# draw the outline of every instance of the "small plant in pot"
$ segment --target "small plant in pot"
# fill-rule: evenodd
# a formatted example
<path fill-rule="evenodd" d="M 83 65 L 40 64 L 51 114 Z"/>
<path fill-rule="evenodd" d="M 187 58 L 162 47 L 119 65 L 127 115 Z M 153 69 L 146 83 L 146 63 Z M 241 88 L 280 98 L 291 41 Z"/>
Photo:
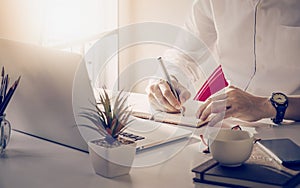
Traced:
<path fill-rule="evenodd" d="M 136 143 L 132 141 L 123 138 L 119 136 L 127 127 L 132 121 L 129 118 L 131 114 L 130 106 L 126 105 L 127 103 L 128 95 L 124 94 L 124 92 L 119 92 L 115 98 L 115 100 L 111 100 L 106 90 L 104 89 L 99 92 L 100 104 L 95 104 L 95 109 L 88 109 L 80 115 L 90 120 L 93 124 L 93 126 L 87 126 L 92 129 L 93 129 L 99 133 L 103 138 L 95 140 L 88 142 L 89 153 L 94 169 L 96 173 L 105 177 L 111 178 L 123 175 L 128 174 L 131 168 L 134 158 L 136 151 Z"/>

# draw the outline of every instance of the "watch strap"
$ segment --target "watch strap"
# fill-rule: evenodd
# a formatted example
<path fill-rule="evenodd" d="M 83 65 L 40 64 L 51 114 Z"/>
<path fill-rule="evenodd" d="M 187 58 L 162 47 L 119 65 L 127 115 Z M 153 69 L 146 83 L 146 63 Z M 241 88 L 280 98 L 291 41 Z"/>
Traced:
<path fill-rule="evenodd" d="M 286 109 L 286 106 L 277 106 L 276 109 L 276 114 L 275 118 L 272 119 L 272 120 L 275 124 L 279 124 L 283 121 Z"/>

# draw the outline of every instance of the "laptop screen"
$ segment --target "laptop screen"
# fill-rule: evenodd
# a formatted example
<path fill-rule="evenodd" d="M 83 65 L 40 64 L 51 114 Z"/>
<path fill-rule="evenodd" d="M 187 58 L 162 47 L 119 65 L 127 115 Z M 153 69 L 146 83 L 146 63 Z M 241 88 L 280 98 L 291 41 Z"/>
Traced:
<path fill-rule="evenodd" d="M 13 129 L 55 142 L 87 152 L 87 144 L 82 138 L 77 128 L 73 113 L 72 102 L 72 91 L 74 76 L 78 67 L 82 60 L 80 55 L 26 44 L 0 39 L 0 66 L 4 66 L 6 71 L 10 76 L 12 80 L 16 79 L 20 74 L 21 78 L 19 86 L 6 110 L 7 118 L 10 122 Z"/>

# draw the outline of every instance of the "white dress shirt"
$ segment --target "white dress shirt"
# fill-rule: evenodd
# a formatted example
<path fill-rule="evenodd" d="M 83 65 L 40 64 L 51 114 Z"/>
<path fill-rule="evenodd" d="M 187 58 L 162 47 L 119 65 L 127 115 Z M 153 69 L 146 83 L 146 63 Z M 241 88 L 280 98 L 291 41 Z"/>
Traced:
<path fill-rule="evenodd" d="M 299 94 L 300 80 L 300 0 L 196 0 L 190 16 L 186 23 L 186 28 L 196 36 L 202 40 L 208 48 L 203 47 L 202 51 L 211 51 L 218 63 L 222 64 L 222 67 L 227 78 L 231 84 L 256 95 L 264 95 L 268 96 L 275 91 L 279 91 L 289 94 Z M 165 57 L 180 67 L 180 75 L 170 68 L 170 71 L 184 83 L 188 80 L 194 82 L 202 78 L 201 72 L 205 72 L 206 68 L 201 67 L 201 58 L 198 58 L 197 63 L 191 63 L 191 59 L 179 53 L 175 54 L 169 50 Z M 188 46 L 190 42 L 187 40 L 183 40 Z M 217 65 L 211 65 L 213 68 Z"/>

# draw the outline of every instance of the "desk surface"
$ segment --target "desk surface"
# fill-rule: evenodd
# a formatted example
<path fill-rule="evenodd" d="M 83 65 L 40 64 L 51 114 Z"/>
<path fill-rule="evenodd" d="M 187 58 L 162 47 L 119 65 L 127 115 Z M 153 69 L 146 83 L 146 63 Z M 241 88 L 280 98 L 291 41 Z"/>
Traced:
<path fill-rule="evenodd" d="M 209 159 L 210 155 L 203 154 L 199 140 L 193 137 L 187 146 L 179 153 L 169 160 L 161 164 L 155 166 L 134 168 L 131 170 L 130 174 L 112 179 L 107 179 L 95 174 L 90 161 L 88 154 L 43 140 L 13 131 L 12 136 L 5 155 L 0 160 L 0 187 L 3 188 L 49 188 L 58 187 L 63 188 L 67 188 L 120 187 L 124 188 L 171 187 L 185 188 L 192 187 L 216 187 L 210 185 L 194 184 L 192 180 L 195 174 L 191 172 L 191 169 Z M 293 135 L 298 135 L 300 129 L 300 125 L 289 128 L 294 132 L 296 128 L 298 133 Z M 195 135 L 198 135 L 205 130 L 204 128 L 196 130 Z M 274 132 L 270 127 L 268 130 Z"/>
<path fill-rule="evenodd" d="M 132 168 L 130 174 L 112 179 L 107 179 L 95 174 L 91 165 L 88 154 L 33 137 L 13 131 L 10 144 L 7 149 L 5 156 L 0 159 L 0 188 L 32 188 L 39 187 L 48 188 L 58 187 L 67 188 L 120 187 L 134 187 L 138 188 L 143 187 L 193 187 L 198 186 L 193 183 L 192 179 L 194 175 L 191 171 L 192 168 L 208 159 L 210 157 L 200 152 L 199 142 L 195 142 L 196 139 L 176 156 L 162 164 L 154 166 L 141 168 Z M 203 187 L 210 187 L 208 184 Z"/>

